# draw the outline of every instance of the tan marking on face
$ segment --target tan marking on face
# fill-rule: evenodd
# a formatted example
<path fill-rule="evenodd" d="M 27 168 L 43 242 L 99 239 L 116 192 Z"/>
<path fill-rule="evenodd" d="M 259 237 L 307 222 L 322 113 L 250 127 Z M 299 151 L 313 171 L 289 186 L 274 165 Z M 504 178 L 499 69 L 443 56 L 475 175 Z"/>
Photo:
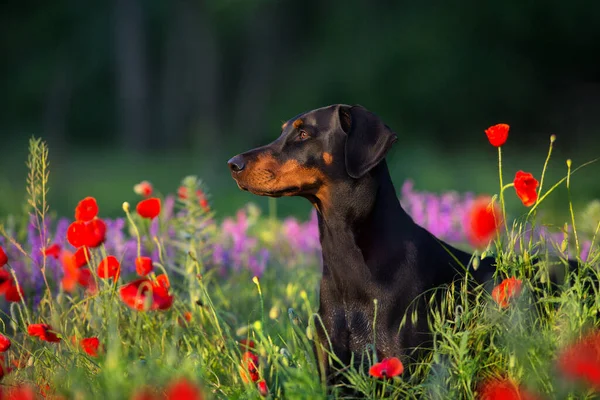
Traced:
<path fill-rule="evenodd" d="M 324 152 L 322 158 L 323 156 L 323 161 L 324 161 L 326 165 L 331 165 L 331 164 L 333 161 L 333 157 L 330 153 L 326 152 Z"/>
<path fill-rule="evenodd" d="M 284 122 L 281 127 L 282 131 L 283 130 L 287 127 L 288 123 L 289 122 Z"/>
<path fill-rule="evenodd" d="M 300 119 L 298 119 L 293 122 L 293 127 L 297 129 L 303 125 L 303 121 Z"/>
<path fill-rule="evenodd" d="M 266 153 L 258 156 L 256 160 L 248 164 L 244 171 L 237 177 L 238 183 L 247 188 L 251 192 L 258 195 L 265 195 L 293 188 L 294 190 L 284 194 L 284 196 L 292 196 L 300 194 L 312 194 L 319 200 L 312 203 L 322 215 L 326 213 L 331 204 L 329 183 L 326 177 L 320 169 L 316 168 L 305 167 L 295 160 L 289 160 L 281 164 L 270 154 Z"/>

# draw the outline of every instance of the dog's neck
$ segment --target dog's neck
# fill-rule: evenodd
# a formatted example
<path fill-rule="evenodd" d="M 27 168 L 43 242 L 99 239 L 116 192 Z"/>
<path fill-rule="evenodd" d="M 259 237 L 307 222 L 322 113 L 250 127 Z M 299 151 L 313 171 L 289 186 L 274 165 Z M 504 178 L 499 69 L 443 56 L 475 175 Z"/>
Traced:
<path fill-rule="evenodd" d="M 320 238 L 323 250 L 324 273 L 343 274 L 351 269 L 356 271 L 350 276 L 376 279 L 384 269 L 401 267 L 391 264 L 395 261 L 410 256 L 409 252 L 417 250 L 412 247 L 413 233 L 418 227 L 401 207 L 385 161 L 383 161 L 364 177 L 348 185 L 340 185 L 333 190 L 328 208 L 318 213 Z M 338 265 L 343 260 L 353 259 L 352 265 Z"/>

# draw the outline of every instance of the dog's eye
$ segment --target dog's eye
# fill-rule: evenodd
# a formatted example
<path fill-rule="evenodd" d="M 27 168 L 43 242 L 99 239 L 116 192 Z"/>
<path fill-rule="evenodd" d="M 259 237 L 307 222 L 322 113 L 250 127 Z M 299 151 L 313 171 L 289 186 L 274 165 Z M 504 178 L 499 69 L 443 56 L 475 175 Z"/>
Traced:
<path fill-rule="evenodd" d="M 299 131 L 298 140 L 303 141 L 309 138 L 309 136 L 307 132 L 303 130 Z"/>

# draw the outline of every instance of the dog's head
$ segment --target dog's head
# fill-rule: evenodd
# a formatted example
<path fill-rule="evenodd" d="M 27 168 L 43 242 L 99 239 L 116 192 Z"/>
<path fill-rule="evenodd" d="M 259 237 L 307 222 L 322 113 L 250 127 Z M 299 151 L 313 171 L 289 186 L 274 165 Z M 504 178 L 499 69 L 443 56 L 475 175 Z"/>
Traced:
<path fill-rule="evenodd" d="M 359 105 L 352 106 L 339 104 L 313 110 L 296 116 L 283 124 L 281 134 L 274 142 L 238 155 L 229 160 L 228 164 L 232 175 L 240 188 L 258 195 L 277 197 L 282 196 L 294 196 L 315 197 L 324 200 L 335 188 L 336 183 L 361 179 L 374 167 L 384 159 L 387 152 L 397 138 L 396 134 L 375 115 Z"/>

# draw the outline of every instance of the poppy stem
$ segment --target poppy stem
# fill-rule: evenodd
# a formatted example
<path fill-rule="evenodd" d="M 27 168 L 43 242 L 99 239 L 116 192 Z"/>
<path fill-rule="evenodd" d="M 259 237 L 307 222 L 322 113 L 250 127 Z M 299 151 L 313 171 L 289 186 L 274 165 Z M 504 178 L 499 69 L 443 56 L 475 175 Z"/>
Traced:
<path fill-rule="evenodd" d="M 536 205 L 540 200 L 540 198 L 542 191 L 544 181 L 545 173 L 547 169 L 548 164 L 551 157 L 552 152 L 553 148 L 553 144 L 556 139 L 556 135 L 551 135 L 550 140 L 550 144 L 549 149 L 541 175 L 539 188 L 538 192 L 538 196 L 536 200 Z"/>
<path fill-rule="evenodd" d="M 500 194 L 500 199 L 502 210 L 502 219 L 504 223 L 506 229 L 507 237 L 509 233 L 508 230 L 508 225 L 506 222 L 506 213 L 504 197 L 503 189 L 504 189 L 503 181 L 502 168 L 502 157 L 501 146 L 499 146 L 498 149 L 498 162 L 499 172 Z"/>
<path fill-rule="evenodd" d="M 126 214 L 127 218 L 129 222 L 132 226 L 135 232 L 137 241 L 137 257 L 141 257 L 141 239 L 139 231 L 130 214 L 129 209 L 129 203 L 124 203 L 123 205 L 123 209 Z"/>

